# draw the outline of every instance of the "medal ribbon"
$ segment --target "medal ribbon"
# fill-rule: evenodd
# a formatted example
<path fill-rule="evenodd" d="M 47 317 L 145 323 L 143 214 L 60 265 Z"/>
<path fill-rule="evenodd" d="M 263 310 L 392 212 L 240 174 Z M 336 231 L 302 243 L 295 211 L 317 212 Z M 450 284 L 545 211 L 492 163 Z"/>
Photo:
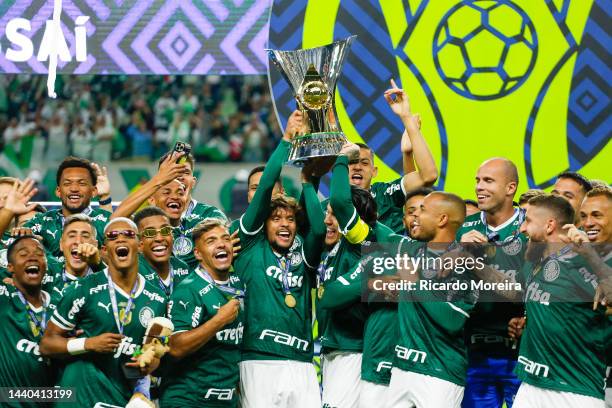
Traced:
<path fill-rule="evenodd" d="M 31 321 L 42 334 L 46 328 L 47 318 L 46 312 L 46 308 L 44 304 L 44 299 L 42 305 L 43 310 L 42 312 L 42 316 L 41 320 L 38 319 L 27 301 L 21 291 L 17 290 L 17 294 L 20 300 L 24 306 L 28 314 Z"/>
<path fill-rule="evenodd" d="M 106 271 L 107 275 L 108 283 L 109 296 L 111 301 L 111 305 L 113 310 L 113 314 L 119 333 L 119 334 L 123 335 L 123 331 L 129 315 L 132 305 L 134 301 L 134 296 L 138 287 L 140 278 L 138 276 L 130 293 L 127 306 L 124 309 L 124 315 L 122 319 L 120 318 L 116 296 L 115 288 L 109 271 Z"/>
<path fill-rule="evenodd" d="M 168 286 L 165 285 L 165 284 L 159 275 L 160 274 L 157 274 L 159 286 L 164 292 L 168 296 L 172 295 L 173 289 L 174 273 L 172 265 L 170 265 L 169 268 L 170 282 Z"/>
<path fill-rule="evenodd" d="M 492 240 L 498 233 L 495 231 L 489 231 L 489 227 L 485 217 L 484 212 L 480 213 L 481 222 L 485 227 L 485 234 L 489 242 L 490 243 L 496 246 L 501 246 L 512 242 L 517 239 L 520 233 L 518 228 L 513 232 L 511 241 L 506 242 L 502 242 L 498 243 Z M 519 227 L 524 222 L 525 216 L 525 211 L 520 208 L 515 208 L 515 215 L 518 210 L 518 223 Z"/>
<path fill-rule="evenodd" d="M 197 270 L 201 273 L 203 278 L 210 284 L 211 284 L 222 292 L 227 295 L 228 300 L 232 298 L 243 299 L 246 292 L 242 290 L 232 287 L 228 285 L 222 285 L 218 284 L 206 270 L 200 266 L 198 266 Z"/>
<path fill-rule="evenodd" d="M 282 256 L 279 258 L 277 257 L 276 259 L 280 269 L 282 270 L 282 284 L 283 292 L 286 296 L 291 294 L 291 289 L 289 288 L 288 277 L 288 273 L 290 268 L 289 253 L 287 257 Z M 283 259 L 284 261 L 284 267 L 283 264 Z"/>
<path fill-rule="evenodd" d="M 318 269 L 317 267 L 317 271 L 319 282 L 319 286 L 323 285 L 325 281 L 325 272 L 327 268 L 327 264 L 329 259 L 331 255 L 336 253 L 340 243 L 340 241 L 338 241 L 334 246 L 326 255 L 324 259 L 320 263 Z"/>

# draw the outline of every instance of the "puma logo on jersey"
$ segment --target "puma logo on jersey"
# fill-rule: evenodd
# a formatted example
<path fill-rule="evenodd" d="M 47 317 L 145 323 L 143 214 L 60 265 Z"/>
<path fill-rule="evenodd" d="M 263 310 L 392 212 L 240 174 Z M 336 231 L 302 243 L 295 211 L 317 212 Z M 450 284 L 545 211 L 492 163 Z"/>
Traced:
<path fill-rule="evenodd" d="M 532 361 L 527 358 L 523 356 L 518 356 L 518 363 L 526 365 L 524 369 L 526 372 L 536 376 L 540 376 L 544 378 L 548 377 L 549 367 L 543 364 L 538 363 L 534 361 Z"/>
<path fill-rule="evenodd" d="M 81 307 L 85 304 L 85 299 L 86 298 L 82 297 L 74 300 L 71 308 L 68 313 L 68 319 L 73 320 L 76 314 L 80 311 Z"/>
<path fill-rule="evenodd" d="M 52 239 L 56 239 L 56 237 L 57 231 L 55 231 L 47 230 L 46 232 L 54 238 Z"/>
<path fill-rule="evenodd" d="M 228 401 L 232 400 L 235 389 L 223 389 L 209 388 L 205 396 L 205 399 L 215 399 L 224 401 Z"/>
<path fill-rule="evenodd" d="M 424 363 L 427 357 L 427 352 L 421 351 L 414 349 L 410 349 L 397 345 L 396 344 L 395 351 L 398 358 L 410 361 L 417 363 Z"/>
<path fill-rule="evenodd" d="M 264 329 L 258 338 L 261 340 L 266 340 L 267 338 L 271 338 L 273 342 L 284 345 L 297 348 L 299 350 L 306 351 L 310 342 L 298 338 L 289 334 L 268 329 Z"/>
<path fill-rule="evenodd" d="M 298 287 L 302 286 L 303 279 L 303 275 L 295 275 L 294 276 L 292 272 L 288 272 L 287 277 L 288 286 L 291 288 Z M 278 280 L 282 283 L 283 279 L 283 271 L 277 266 L 271 265 L 273 266 L 268 267 L 266 271 L 266 275 Z"/>
<path fill-rule="evenodd" d="M 188 302 L 190 301 L 184 302 L 180 300 L 179 299 L 179 304 L 182 305 L 185 310 L 187 309 L 187 305 L 191 302 Z"/>
<path fill-rule="evenodd" d="M 137 344 L 133 344 L 133 337 L 129 337 L 125 336 L 127 337 L 123 337 L 120 344 L 117 348 L 113 357 L 117 358 L 122 354 L 123 354 L 131 356 L 134 354 Z"/>
<path fill-rule="evenodd" d="M 16 344 L 16 349 L 21 352 L 32 354 L 38 357 L 37 360 L 39 361 L 43 361 L 43 357 L 40 357 L 39 347 L 37 343 L 26 339 L 20 339 Z"/>
<path fill-rule="evenodd" d="M 98 302 L 98 306 L 103 308 L 108 312 L 106 313 L 110 313 L 110 309 L 111 303 L 109 303 L 106 305 L 101 302 Z"/>

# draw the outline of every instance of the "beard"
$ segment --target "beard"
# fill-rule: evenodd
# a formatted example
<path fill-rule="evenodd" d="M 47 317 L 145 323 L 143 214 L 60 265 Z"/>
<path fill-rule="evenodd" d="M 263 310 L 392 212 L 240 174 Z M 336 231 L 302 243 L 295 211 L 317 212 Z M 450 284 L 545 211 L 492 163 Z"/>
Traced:
<path fill-rule="evenodd" d="M 68 199 L 67 198 L 62 200 L 62 207 L 66 209 L 70 214 L 79 214 L 83 212 L 89 205 L 91 203 L 87 200 L 83 201 L 79 206 L 75 207 L 71 207 L 68 203 Z"/>
<path fill-rule="evenodd" d="M 539 262 L 542 258 L 547 246 L 545 242 L 537 242 L 529 241 L 527 249 L 525 255 L 525 259 L 531 263 L 535 263 Z"/>

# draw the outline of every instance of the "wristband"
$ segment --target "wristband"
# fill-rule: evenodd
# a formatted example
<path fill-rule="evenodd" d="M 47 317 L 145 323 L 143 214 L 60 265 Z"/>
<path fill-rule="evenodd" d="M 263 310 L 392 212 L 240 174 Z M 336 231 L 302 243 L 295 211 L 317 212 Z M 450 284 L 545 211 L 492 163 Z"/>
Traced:
<path fill-rule="evenodd" d="M 86 338 L 79 338 L 75 339 L 72 339 L 67 342 L 67 350 L 70 355 L 77 355 L 82 354 L 86 352 L 85 345 Z"/>
<path fill-rule="evenodd" d="M 103 200 L 99 200 L 99 205 L 107 205 L 112 203 L 112 198 L 109 196 L 107 199 Z"/>

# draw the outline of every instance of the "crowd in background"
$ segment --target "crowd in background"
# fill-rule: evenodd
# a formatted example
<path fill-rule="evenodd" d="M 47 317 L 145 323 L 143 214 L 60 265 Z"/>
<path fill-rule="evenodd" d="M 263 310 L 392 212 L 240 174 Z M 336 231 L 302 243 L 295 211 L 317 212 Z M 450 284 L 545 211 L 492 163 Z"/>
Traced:
<path fill-rule="evenodd" d="M 167 151 L 178 141 L 190 143 L 194 147 L 193 154 L 199 160 L 223 162 L 228 161 L 261 162 L 266 158 L 277 143 L 281 133 L 273 109 L 265 76 L 58 76 L 56 81 L 57 99 L 47 97 L 46 76 L 24 75 L 2 75 L 0 79 L 0 134 L 2 138 L 2 149 L 11 148 L 20 155 L 31 154 L 32 161 L 59 162 L 69 154 L 99 162 L 122 159 L 131 160 L 149 160 L 157 158 Z"/>

